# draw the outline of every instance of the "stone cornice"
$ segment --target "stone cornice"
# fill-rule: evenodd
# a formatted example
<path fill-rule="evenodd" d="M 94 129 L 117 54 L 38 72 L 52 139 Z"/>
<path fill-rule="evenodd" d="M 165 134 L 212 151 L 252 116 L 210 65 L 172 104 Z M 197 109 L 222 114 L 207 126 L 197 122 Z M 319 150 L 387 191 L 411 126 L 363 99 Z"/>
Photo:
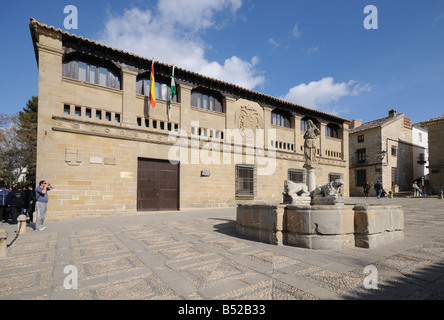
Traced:
<path fill-rule="evenodd" d="M 62 132 L 114 139 L 133 141 L 173 146 L 173 145 L 180 146 L 178 138 L 170 141 L 168 132 L 153 131 L 126 127 L 119 124 L 107 124 L 99 123 L 59 116 L 53 116 L 52 119 L 56 122 L 52 128 L 55 131 Z M 199 146 L 201 148 L 205 147 L 211 150 L 223 152 L 225 147 L 229 147 L 232 153 L 237 152 L 236 145 L 232 143 L 225 145 L 223 141 L 212 141 L 200 139 Z M 304 155 L 292 152 L 275 150 L 276 159 L 283 160 L 294 161 L 302 165 L 305 161 Z M 346 161 L 319 157 L 319 165 L 327 165 L 341 167 L 346 167 Z M 192 148 L 196 146 L 192 143 L 198 139 L 194 136 L 188 136 L 184 147 Z M 265 149 L 264 155 L 266 158 L 271 150 Z M 242 154 L 246 154 L 246 147 L 242 145 Z"/>

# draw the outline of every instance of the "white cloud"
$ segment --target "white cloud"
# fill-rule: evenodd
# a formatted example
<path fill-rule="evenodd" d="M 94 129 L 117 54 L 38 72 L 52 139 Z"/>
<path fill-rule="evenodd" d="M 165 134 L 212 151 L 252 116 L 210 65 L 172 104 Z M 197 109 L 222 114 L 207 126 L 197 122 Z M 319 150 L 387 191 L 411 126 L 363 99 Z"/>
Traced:
<path fill-rule="evenodd" d="M 370 86 L 367 84 L 362 84 L 352 80 L 347 82 L 335 83 L 333 77 L 326 77 L 318 81 L 314 81 L 307 84 L 303 83 L 290 89 L 287 94 L 282 97 L 282 99 L 307 107 L 320 109 L 334 113 L 340 113 L 331 104 L 346 96 L 355 96 L 371 90 Z"/>
<path fill-rule="evenodd" d="M 271 38 L 268 40 L 271 45 L 275 48 L 279 47 L 280 45 L 277 41 L 272 38 Z"/>
<path fill-rule="evenodd" d="M 242 0 L 158 0 L 157 12 L 136 8 L 126 9 L 121 16 L 109 16 L 99 37 L 100 42 L 113 47 L 131 52 L 141 56 L 177 66 L 188 70 L 221 80 L 236 84 L 245 88 L 252 89 L 263 84 L 266 80 L 256 68 L 260 60 L 256 57 L 252 57 L 250 61 L 246 61 L 236 56 L 227 57 L 223 64 L 216 61 L 209 61 L 205 56 L 206 50 L 211 46 L 202 40 L 199 33 L 210 28 L 216 28 L 234 16 L 242 4 Z M 219 14 L 222 18 L 215 17 Z"/>
<path fill-rule="evenodd" d="M 307 55 L 309 55 L 318 51 L 319 49 L 319 47 L 318 46 L 310 48 L 307 52 Z"/>
<path fill-rule="evenodd" d="M 295 24 L 295 25 L 292 30 L 292 32 L 293 36 L 297 38 L 297 39 L 300 38 L 301 34 L 300 30 L 299 29 L 298 24 Z"/>

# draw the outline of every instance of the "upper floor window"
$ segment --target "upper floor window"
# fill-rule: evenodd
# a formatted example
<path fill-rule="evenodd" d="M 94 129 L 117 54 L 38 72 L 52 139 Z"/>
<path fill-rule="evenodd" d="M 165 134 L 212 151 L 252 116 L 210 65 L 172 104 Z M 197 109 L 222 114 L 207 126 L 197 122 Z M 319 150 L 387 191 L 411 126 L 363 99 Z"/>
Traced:
<path fill-rule="evenodd" d="M 315 125 L 320 129 L 318 121 L 311 118 L 305 117 L 301 119 L 300 128 L 300 129 L 302 132 L 306 132 L 308 128 L 308 120 L 312 120 Z"/>
<path fill-rule="evenodd" d="M 166 100 L 166 101 L 170 99 L 171 87 L 171 86 L 167 81 L 157 80 L 159 81 L 155 81 L 155 93 L 156 99 L 162 100 Z M 136 93 L 148 96 L 150 88 L 151 82 L 150 80 L 145 78 L 140 78 L 142 79 L 137 80 L 136 89 Z M 178 95 L 176 94 L 173 98 L 173 102 L 178 102 Z"/>
<path fill-rule="evenodd" d="M 271 123 L 276 126 L 286 127 L 287 128 L 291 128 L 291 117 L 288 115 L 287 115 L 284 113 L 276 111 L 273 111 L 271 117 Z"/>
<path fill-rule="evenodd" d="M 367 159 L 366 154 L 366 149 L 358 149 L 357 152 L 358 162 L 359 164 L 364 163 L 366 163 Z"/>
<path fill-rule="evenodd" d="M 223 112 L 222 103 L 220 98 L 218 98 L 216 94 L 214 94 L 206 92 L 194 90 L 191 95 L 191 105 L 198 108 L 206 110 L 214 111 L 219 112 Z"/>
<path fill-rule="evenodd" d="M 63 62 L 63 76 L 82 81 L 109 87 L 117 89 L 121 89 L 120 81 L 120 77 L 112 71 L 107 68 L 87 63 L 82 61 L 72 60 L 73 61 Z"/>
<path fill-rule="evenodd" d="M 363 143 L 365 141 L 364 136 L 365 135 L 359 135 L 358 138 L 358 143 Z"/>
<path fill-rule="evenodd" d="M 328 124 L 326 127 L 326 136 L 328 137 L 335 138 L 339 138 L 339 127 L 337 125 L 333 124 Z"/>

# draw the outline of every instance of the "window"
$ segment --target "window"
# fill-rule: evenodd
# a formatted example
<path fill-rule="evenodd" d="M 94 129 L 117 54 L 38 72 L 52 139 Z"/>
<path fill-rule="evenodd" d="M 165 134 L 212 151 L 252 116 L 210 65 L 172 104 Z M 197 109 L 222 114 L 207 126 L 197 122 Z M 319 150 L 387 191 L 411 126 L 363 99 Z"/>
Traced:
<path fill-rule="evenodd" d="M 81 116 L 81 107 L 76 106 L 75 109 L 75 115 L 77 116 Z"/>
<path fill-rule="evenodd" d="M 64 114 L 65 114 L 69 115 L 70 113 L 70 105 L 66 105 L 65 103 L 64 108 Z"/>
<path fill-rule="evenodd" d="M 106 68 L 101 68 L 103 67 L 99 68 L 99 79 L 98 84 L 104 86 L 106 86 L 107 85 L 108 71 Z"/>
<path fill-rule="evenodd" d="M 96 118 L 97 120 L 101 120 L 102 118 L 102 111 L 98 110 L 96 110 Z"/>
<path fill-rule="evenodd" d="M 83 62 L 79 62 L 78 64 L 79 72 L 79 76 L 78 80 L 83 81 L 87 81 L 87 64 Z"/>
<path fill-rule="evenodd" d="M 367 180 L 366 175 L 366 170 L 357 170 L 356 173 L 356 186 L 358 187 L 362 187 L 366 184 Z"/>
<path fill-rule="evenodd" d="M 255 194 L 256 172 L 256 167 L 253 165 L 247 165 L 241 164 L 243 165 L 236 165 L 236 196 L 240 198 L 247 199 L 254 199 Z"/>
<path fill-rule="evenodd" d="M 300 129 L 302 132 L 306 132 L 308 128 L 308 120 L 311 120 L 318 129 L 320 128 L 318 124 L 320 123 L 316 120 L 312 118 L 304 117 L 305 118 L 301 119 Z"/>
<path fill-rule="evenodd" d="M 117 89 L 120 89 L 120 77 L 113 72 L 108 69 L 104 67 L 91 64 L 82 61 L 72 60 L 73 61 L 63 62 L 63 76 L 78 80 L 109 87 Z"/>
<path fill-rule="evenodd" d="M 106 112 L 105 115 L 106 122 L 107 121 L 111 121 L 111 113 L 110 112 Z"/>
<path fill-rule="evenodd" d="M 92 117 L 92 113 L 90 108 L 86 108 L 85 111 L 85 115 L 87 118 L 91 118 Z"/>
<path fill-rule="evenodd" d="M 357 154 L 358 162 L 359 164 L 366 163 L 366 149 L 359 149 L 358 151 L 357 149 Z"/>
<path fill-rule="evenodd" d="M 363 143 L 364 141 L 364 135 L 359 135 L 358 138 L 358 143 Z"/>
<path fill-rule="evenodd" d="M 340 179 L 343 179 L 342 174 L 336 173 L 330 173 L 329 176 L 329 182 L 333 182 Z"/>
<path fill-rule="evenodd" d="M 296 183 L 304 183 L 304 170 L 294 169 L 289 169 L 288 172 L 288 180 L 289 180 Z"/>
<path fill-rule="evenodd" d="M 391 155 L 393 156 L 397 156 L 397 147 L 395 146 L 391 146 Z"/>
<path fill-rule="evenodd" d="M 116 123 L 120 123 L 121 119 L 120 114 L 115 114 L 115 121 Z"/>
<path fill-rule="evenodd" d="M 96 84 L 96 75 L 97 67 L 93 65 L 89 65 L 88 71 L 89 70 L 88 76 L 88 80 L 87 81 L 93 84 Z"/>
<path fill-rule="evenodd" d="M 419 133 L 419 142 L 422 142 L 422 133 Z"/>
<path fill-rule="evenodd" d="M 308 127 L 307 120 L 303 119 L 301 121 L 301 131 L 306 132 Z"/>
<path fill-rule="evenodd" d="M 155 84 L 155 95 L 156 99 L 168 101 L 170 97 L 171 88 L 170 84 L 165 83 L 167 82 L 156 81 Z M 149 92 L 151 83 L 150 79 L 142 78 L 138 80 L 137 79 L 136 89 L 136 93 L 142 95 L 149 96 Z M 178 102 L 178 95 L 176 94 L 173 98 L 173 102 Z M 176 87 L 177 89 L 177 84 Z"/>
<path fill-rule="evenodd" d="M 271 121 L 273 125 L 278 126 L 289 128 L 291 128 L 291 117 L 282 113 L 278 112 L 272 112 L 272 114 Z"/>
<path fill-rule="evenodd" d="M 337 125 L 333 124 L 328 124 L 326 127 L 326 136 L 328 137 L 335 138 L 339 138 L 339 127 Z"/>
<path fill-rule="evenodd" d="M 202 92 L 194 90 L 191 95 L 191 105 L 200 109 L 214 111 L 223 113 L 222 100 L 217 97 L 217 94 L 210 93 L 206 92 Z"/>

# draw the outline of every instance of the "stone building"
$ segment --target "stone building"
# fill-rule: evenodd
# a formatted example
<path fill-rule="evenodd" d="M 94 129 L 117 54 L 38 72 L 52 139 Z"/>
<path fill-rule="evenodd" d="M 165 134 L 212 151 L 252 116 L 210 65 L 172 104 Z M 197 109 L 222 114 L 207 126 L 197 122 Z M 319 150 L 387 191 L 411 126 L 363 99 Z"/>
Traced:
<path fill-rule="evenodd" d="M 428 140 L 429 162 L 428 168 L 429 170 L 429 188 L 428 192 L 432 194 L 437 194 L 440 190 L 444 190 L 444 115 L 439 117 L 422 122 L 421 121 L 421 125 L 427 128 L 428 132 Z"/>
<path fill-rule="evenodd" d="M 256 202 L 260 201 L 280 203 L 285 180 L 304 181 L 304 131 L 310 118 L 322 132 L 317 142 L 318 166 L 316 170 L 316 184 L 323 184 L 338 178 L 348 181 L 348 130 L 349 120 L 291 103 L 228 83 L 210 78 L 176 67 L 174 73 L 177 94 L 171 105 L 171 115 L 167 112 L 173 66 L 154 61 L 156 96 L 155 108 L 151 106 L 148 92 L 152 60 L 106 46 L 71 34 L 31 19 L 30 29 L 39 71 L 39 92 L 37 180 L 47 179 L 56 188 L 50 193 L 49 217 L 58 219 L 75 216 L 114 213 L 126 213 L 208 207 L 235 207 L 238 201 Z M 341 191 L 348 197 L 348 184 Z"/>
<path fill-rule="evenodd" d="M 362 186 L 368 181 L 372 187 L 371 194 L 375 194 L 373 187 L 377 180 L 381 181 L 386 192 L 410 191 L 413 177 L 413 159 L 412 126 L 411 119 L 407 118 L 403 113 L 398 114 L 396 110 L 390 110 L 387 117 L 366 123 L 362 124 L 359 120 L 352 120 L 350 127 L 349 139 L 350 161 L 350 196 L 361 196 L 364 194 Z"/>

